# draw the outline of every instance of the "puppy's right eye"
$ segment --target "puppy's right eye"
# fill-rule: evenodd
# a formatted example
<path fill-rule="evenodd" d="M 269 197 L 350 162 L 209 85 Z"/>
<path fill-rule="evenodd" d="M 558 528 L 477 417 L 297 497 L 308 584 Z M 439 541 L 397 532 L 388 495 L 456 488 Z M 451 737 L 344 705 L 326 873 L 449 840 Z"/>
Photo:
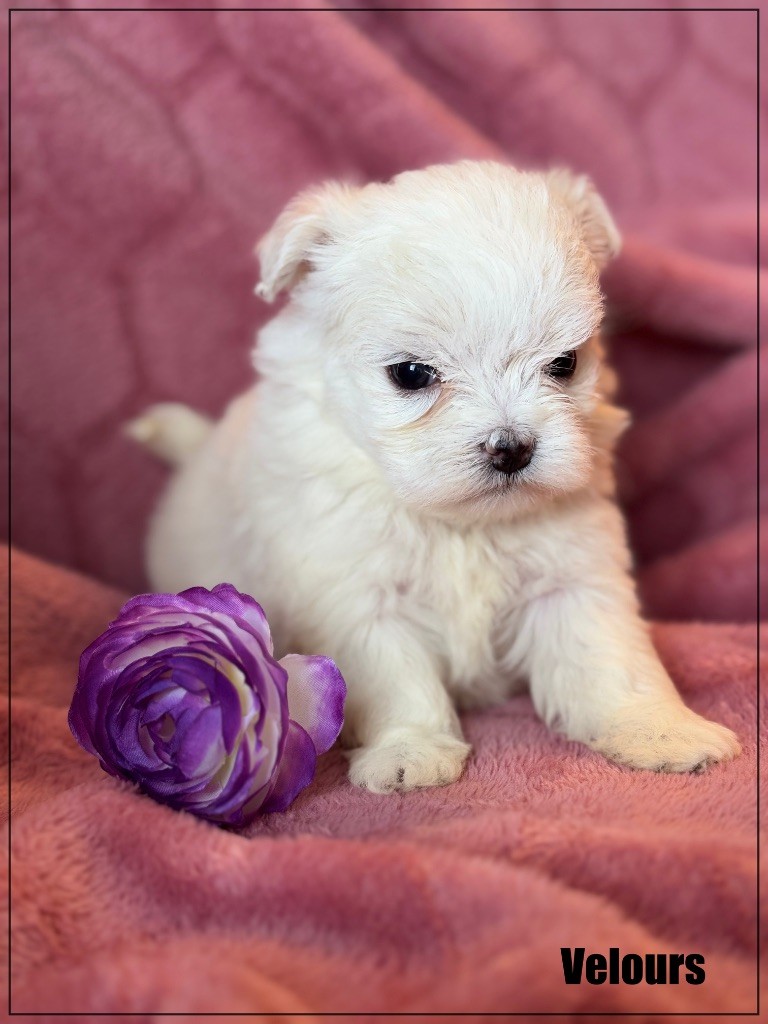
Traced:
<path fill-rule="evenodd" d="M 402 389 L 412 391 L 421 390 L 429 387 L 439 380 L 437 372 L 434 368 L 425 364 L 413 362 L 402 362 L 388 366 L 390 375 L 395 384 Z"/>

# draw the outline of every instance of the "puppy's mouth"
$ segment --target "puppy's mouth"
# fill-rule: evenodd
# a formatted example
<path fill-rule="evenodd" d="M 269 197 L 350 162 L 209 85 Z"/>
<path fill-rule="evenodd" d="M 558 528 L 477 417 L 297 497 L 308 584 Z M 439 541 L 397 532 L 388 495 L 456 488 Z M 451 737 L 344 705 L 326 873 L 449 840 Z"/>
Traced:
<path fill-rule="evenodd" d="M 490 466 L 485 467 L 484 476 L 485 489 L 495 492 L 505 493 L 519 488 L 531 482 L 532 472 L 532 464 L 510 473 L 503 472 Z"/>
<path fill-rule="evenodd" d="M 515 492 L 520 493 L 536 487 L 537 461 L 535 457 L 518 468 L 498 468 L 484 453 L 480 460 L 473 450 L 472 457 L 466 464 L 466 487 L 461 503 L 497 501 Z"/>
<path fill-rule="evenodd" d="M 473 474 L 474 480 L 459 501 L 460 505 L 468 507 L 478 507 L 490 509 L 506 504 L 509 499 L 530 499 L 536 488 L 530 471 L 531 467 L 507 474 L 483 465 L 480 471 Z"/>

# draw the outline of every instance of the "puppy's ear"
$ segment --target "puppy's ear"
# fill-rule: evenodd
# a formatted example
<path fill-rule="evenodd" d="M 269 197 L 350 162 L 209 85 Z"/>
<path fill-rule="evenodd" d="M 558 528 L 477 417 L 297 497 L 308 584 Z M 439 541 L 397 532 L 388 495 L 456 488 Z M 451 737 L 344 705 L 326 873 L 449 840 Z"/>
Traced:
<path fill-rule="evenodd" d="M 599 269 L 601 269 L 621 251 L 621 238 L 617 228 L 602 198 L 597 192 L 589 178 L 585 176 L 576 176 L 563 169 L 556 169 L 546 175 L 547 182 L 551 190 L 569 206 L 581 228 L 583 237 Z"/>
<path fill-rule="evenodd" d="M 312 265 L 313 256 L 333 239 L 341 211 L 353 191 L 349 186 L 332 182 L 300 192 L 286 207 L 270 230 L 261 238 L 256 249 L 261 269 L 261 278 L 255 293 L 271 303 L 282 290 L 293 288 Z"/>

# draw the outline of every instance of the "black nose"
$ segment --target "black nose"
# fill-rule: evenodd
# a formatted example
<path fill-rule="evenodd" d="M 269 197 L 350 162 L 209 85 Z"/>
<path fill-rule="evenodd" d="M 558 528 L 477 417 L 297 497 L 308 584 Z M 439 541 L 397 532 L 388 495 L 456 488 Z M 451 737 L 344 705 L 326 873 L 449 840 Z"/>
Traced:
<path fill-rule="evenodd" d="M 494 468 L 507 475 L 511 475 L 527 466 L 531 461 L 535 446 L 535 441 L 519 439 L 507 431 L 494 431 L 487 440 L 484 446 Z"/>

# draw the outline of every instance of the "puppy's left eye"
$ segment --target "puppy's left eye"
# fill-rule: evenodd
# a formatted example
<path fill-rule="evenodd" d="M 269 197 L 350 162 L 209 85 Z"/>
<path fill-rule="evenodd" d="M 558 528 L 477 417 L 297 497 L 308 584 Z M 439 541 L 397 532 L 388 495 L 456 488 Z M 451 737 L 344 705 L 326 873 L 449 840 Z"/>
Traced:
<path fill-rule="evenodd" d="M 575 350 L 571 350 L 555 359 L 547 366 L 546 371 L 550 377 L 561 379 L 567 379 L 572 376 L 576 368 L 577 358 Z"/>
<path fill-rule="evenodd" d="M 402 362 L 388 366 L 390 375 L 397 386 L 405 390 L 414 391 L 428 388 L 439 379 L 437 372 L 434 368 L 425 364 L 413 362 Z"/>

